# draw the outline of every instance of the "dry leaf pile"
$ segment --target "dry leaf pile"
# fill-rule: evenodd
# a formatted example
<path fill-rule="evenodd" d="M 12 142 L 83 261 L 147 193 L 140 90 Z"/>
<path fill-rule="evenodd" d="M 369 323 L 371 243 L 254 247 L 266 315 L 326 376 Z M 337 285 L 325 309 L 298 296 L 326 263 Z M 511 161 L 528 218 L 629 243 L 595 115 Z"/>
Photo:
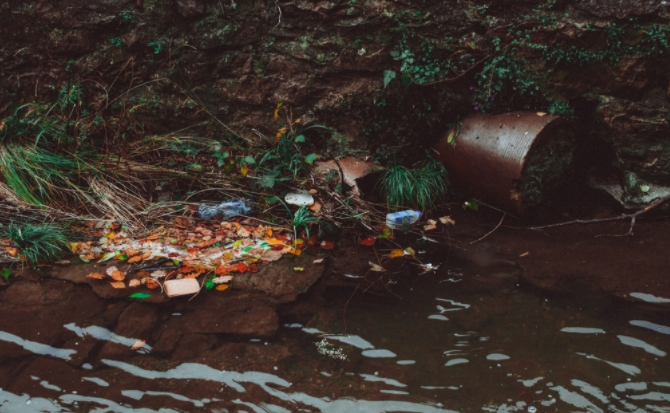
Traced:
<path fill-rule="evenodd" d="M 136 278 L 128 280 L 126 273 L 113 266 L 106 269 L 106 274 L 92 273 L 87 277 L 107 281 L 113 288 L 139 287 L 143 286 L 149 289 L 163 288 L 161 283 L 169 279 L 196 278 L 207 274 L 207 287 L 222 291 L 226 290 L 235 273 L 258 272 L 258 266 L 278 260 L 286 253 L 300 255 L 305 246 L 316 243 L 313 239 L 308 241 L 297 239 L 294 246 L 293 233 L 284 228 L 265 226 L 252 219 L 242 221 L 238 219 L 227 222 L 195 222 L 188 218 L 177 218 L 172 225 L 160 227 L 138 239 L 132 237 L 117 223 L 99 224 L 89 223 L 87 232 L 98 241 L 70 243 L 71 250 L 86 262 L 94 261 L 101 262 L 110 261 L 137 265 Z M 169 265 L 168 269 L 160 269 L 149 272 L 141 269 Z"/>

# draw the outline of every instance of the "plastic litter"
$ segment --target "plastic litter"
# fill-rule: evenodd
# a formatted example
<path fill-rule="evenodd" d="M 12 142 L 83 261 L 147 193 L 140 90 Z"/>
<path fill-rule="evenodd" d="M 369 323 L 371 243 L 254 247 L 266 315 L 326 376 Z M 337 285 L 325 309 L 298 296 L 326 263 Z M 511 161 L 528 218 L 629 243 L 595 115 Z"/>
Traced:
<path fill-rule="evenodd" d="M 166 294 L 170 297 L 193 294 L 197 293 L 200 289 L 200 285 L 196 279 L 192 278 L 182 278 L 184 279 L 169 280 L 164 282 L 164 286 Z"/>
<path fill-rule="evenodd" d="M 227 201 L 217 205 L 200 205 L 193 213 L 194 216 L 200 218 L 210 220 L 216 218 L 223 219 L 230 218 L 242 215 L 243 216 L 248 216 L 253 212 L 253 208 L 244 200 L 236 200 L 234 201 Z"/>
<path fill-rule="evenodd" d="M 390 228 L 399 228 L 405 223 L 410 225 L 416 223 L 420 219 L 422 215 L 421 211 L 409 210 L 386 214 L 386 225 Z"/>
<path fill-rule="evenodd" d="M 301 206 L 305 205 L 308 206 L 312 206 L 315 202 L 313 197 L 311 194 L 302 192 L 296 192 L 294 193 L 288 193 L 285 197 L 285 202 L 292 205 Z"/>

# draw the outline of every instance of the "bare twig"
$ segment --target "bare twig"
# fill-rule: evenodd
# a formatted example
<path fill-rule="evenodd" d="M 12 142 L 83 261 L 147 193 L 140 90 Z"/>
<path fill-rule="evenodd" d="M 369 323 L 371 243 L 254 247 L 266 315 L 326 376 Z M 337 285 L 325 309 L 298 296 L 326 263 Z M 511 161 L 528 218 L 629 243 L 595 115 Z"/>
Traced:
<path fill-rule="evenodd" d="M 655 208 L 669 200 L 670 200 L 670 194 L 653 202 L 642 209 L 631 214 L 623 214 L 619 216 L 606 218 L 586 220 L 581 219 L 548 225 L 535 227 L 525 227 L 528 229 L 539 230 L 562 226 L 577 224 L 588 224 L 606 222 L 622 220 L 630 218 L 631 222 L 629 230 L 627 233 L 622 235 L 628 236 L 633 235 L 633 228 L 638 217 Z"/>
<path fill-rule="evenodd" d="M 277 8 L 279 12 L 279 20 L 276 26 L 274 26 L 275 28 L 279 26 L 281 23 L 282 12 L 280 7 L 281 6 L 277 5 Z"/>
<path fill-rule="evenodd" d="M 501 225 L 506 215 L 504 212 L 503 215 L 501 219 L 497 225 L 489 232 L 484 235 L 478 239 L 474 241 L 470 242 L 470 246 L 471 245 L 484 239 L 497 230 Z"/>

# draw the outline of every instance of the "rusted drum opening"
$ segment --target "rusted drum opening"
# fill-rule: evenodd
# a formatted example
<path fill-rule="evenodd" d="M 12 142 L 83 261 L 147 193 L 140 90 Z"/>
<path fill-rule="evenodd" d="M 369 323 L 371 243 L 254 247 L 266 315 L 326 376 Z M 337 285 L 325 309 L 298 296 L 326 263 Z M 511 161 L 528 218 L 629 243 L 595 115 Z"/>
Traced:
<path fill-rule="evenodd" d="M 466 118 L 460 126 L 448 130 L 434 148 L 438 153 L 438 158 L 449 171 L 452 177 L 478 198 L 511 213 L 521 214 L 540 204 L 565 181 L 569 175 L 574 154 L 575 142 L 574 132 L 568 123 L 555 116 L 532 112 L 512 112 L 498 115 L 479 115 Z"/>

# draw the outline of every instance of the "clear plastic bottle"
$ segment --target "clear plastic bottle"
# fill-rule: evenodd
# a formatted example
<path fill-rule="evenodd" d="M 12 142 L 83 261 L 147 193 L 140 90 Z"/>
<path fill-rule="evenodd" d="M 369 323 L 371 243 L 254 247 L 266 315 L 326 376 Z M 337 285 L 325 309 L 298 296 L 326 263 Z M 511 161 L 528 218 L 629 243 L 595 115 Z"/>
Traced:
<path fill-rule="evenodd" d="M 406 210 L 393 213 L 386 214 L 386 225 L 390 228 L 399 228 L 405 223 L 410 225 L 415 223 L 420 219 L 422 215 L 421 211 L 411 210 Z"/>

